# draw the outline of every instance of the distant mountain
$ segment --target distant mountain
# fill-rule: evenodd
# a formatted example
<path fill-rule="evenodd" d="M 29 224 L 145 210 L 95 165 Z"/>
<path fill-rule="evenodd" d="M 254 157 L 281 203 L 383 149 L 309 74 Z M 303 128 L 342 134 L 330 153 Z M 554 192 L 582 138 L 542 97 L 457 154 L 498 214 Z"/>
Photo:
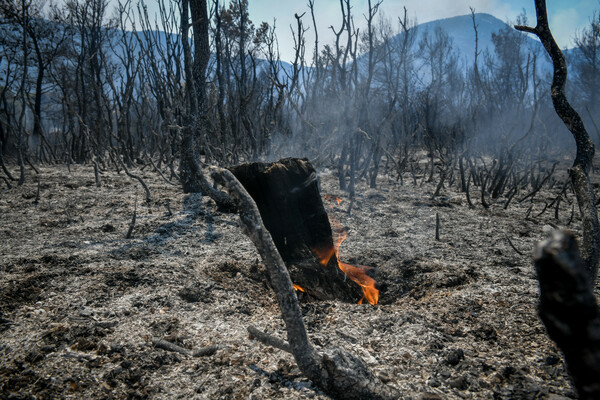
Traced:
<path fill-rule="evenodd" d="M 453 41 L 453 47 L 456 51 L 459 57 L 459 62 L 461 62 L 466 66 L 472 66 L 474 61 L 475 41 L 475 34 L 471 14 L 442 19 L 418 25 L 417 30 L 417 40 L 415 41 L 417 46 L 424 35 L 428 34 L 433 34 L 438 27 L 445 31 Z M 518 32 L 511 26 L 490 14 L 482 13 L 478 13 L 474 15 L 478 31 L 478 48 L 482 56 L 487 51 L 490 55 L 494 55 L 494 45 L 492 39 L 492 35 L 508 28 L 517 34 L 526 36 L 525 46 L 530 49 L 540 53 L 544 50 L 540 42 L 529 35 Z"/>
<path fill-rule="evenodd" d="M 412 50 L 416 56 L 415 62 L 419 71 L 419 78 L 426 83 L 428 79 L 428 72 L 426 68 L 419 69 L 421 53 L 419 49 L 419 44 L 425 36 L 433 36 L 438 28 L 448 35 L 451 41 L 452 49 L 458 58 L 459 70 L 465 71 L 473 66 L 475 54 L 475 33 L 473 27 L 472 15 L 468 14 L 419 24 L 413 28 L 416 36 L 412 46 Z M 478 31 L 479 66 L 483 65 L 486 55 L 495 58 L 494 44 L 491 36 L 507 29 L 516 34 L 525 36 L 524 50 L 533 51 L 538 54 L 538 72 L 543 73 L 551 72 L 551 64 L 540 42 L 531 36 L 517 31 L 511 26 L 490 14 L 478 13 L 474 15 Z M 368 54 L 363 54 L 359 59 L 360 70 L 365 71 Z M 400 33 L 391 39 L 399 45 L 404 39 L 404 33 Z"/>

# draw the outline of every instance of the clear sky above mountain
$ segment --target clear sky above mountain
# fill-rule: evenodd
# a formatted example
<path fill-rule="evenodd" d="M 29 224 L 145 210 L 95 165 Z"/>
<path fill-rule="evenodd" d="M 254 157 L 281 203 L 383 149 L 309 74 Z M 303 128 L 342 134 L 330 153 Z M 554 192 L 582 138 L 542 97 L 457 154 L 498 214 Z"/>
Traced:
<path fill-rule="evenodd" d="M 384 0 L 380 9 L 396 28 L 397 17 L 403 14 L 403 7 L 407 7 L 409 17 L 414 21 L 421 23 L 439 19 L 468 14 L 471 6 L 479 13 L 489 13 L 502 20 L 514 22 L 519 14 L 524 10 L 531 24 L 535 24 L 534 0 Z M 305 12 L 304 23 L 310 29 L 306 32 L 307 48 L 306 54 L 309 63 L 314 41 L 314 32 L 307 4 L 309 0 L 249 0 L 250 19 L 257 25 L 264 21 L 272 25 L 275 19 L 282 61 L 291 61 L 293 57 L 293 42 L 290 26 L 296 27 L 294 13 L 301 14 Z M 547 0 L 551 28 L 561 48 L 572 47 L 575 34 L 588 24 L 594 12 L 600 10 L 600 0 Z M 319 31 L 320 45 L 333 42 L 332 25 L 338 30 L 341 25 L 340 0 L 315 0 L 316 20 Z M 364 16 L 367 11 L 368 0 L 351 0 L 356 25 L 362 29 L 365 24 Z M 150 10 L 157 11 L 154 0 L 147 0 Z M 221 0 L 221 4 L 227 4 L 228 0 Z"/>
<path fill-rule="evenodd" d="M 381 9 L 387 18 L 391 18 L 394 24 L 397 16 L 402 15 L 405 5 L 410 17 L 419 23 L 470 13 L 469 7 L 473 7 L 476 12 L 489 13 L 504 21 L 509 20 L 513 21 L 524 9 L 531 24 L 535 24 L 534 0 L 403 0 L 384 0 Z M 277 1 L 265 0 L 249 0 L 250 17 L 256 23 L 263 21 L 272 23 L 275 17 L 280 45 L 282 60 L 289 61 L 293 56 L 293 43 L 290 30 L 291 23 L 295 28 L 294 12 L 300 14 L 306 11 L 304 24 L 311 25 L 310 17 L 308 12 L 307 1 L 281 0 Z M 547 0 L 551 28 L 561 47 L 572 47 L 574 34 L 588 24 L 594 11 L 600 10 L 600 0 Z M 315 0 L 316 17 L 321 43 L 328 43 L 332 41 L 331 25 L 339 29 L 341 25 L 340 0 Z M 363 16 L 367 9 L 368 0 L 355 0 L 350 3 L 354 6 L 355 23 L 360 26 L 365 25 Z M 311 45 L 314 39 L 312 25 L 307 33 L 307 45 Z"/>

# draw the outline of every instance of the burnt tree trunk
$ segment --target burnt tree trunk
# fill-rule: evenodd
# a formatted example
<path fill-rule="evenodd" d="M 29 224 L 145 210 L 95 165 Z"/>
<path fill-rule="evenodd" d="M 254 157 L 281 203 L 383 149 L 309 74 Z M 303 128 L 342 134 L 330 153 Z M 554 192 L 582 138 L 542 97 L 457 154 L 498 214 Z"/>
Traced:
<path fill-rule="evenodd" d="M 593 280 L 596 278 L 600 256 L 600 225 L 595 204 L 595 197 L 592 185 L 589 178 L 589 173 L 595 151 L 595 147 L 587 132 L 582 120 L 579 115 L 566 99 L 565 88 L 567 80 L 567 64 L 563 54 L 553 37 L 549 27 L 545 0 L 535 0 L 537 23 L 536 27 L 520 26 L 514 26 L 517 30 L 535 34 L 539 38 L 545 49 L 552 59 L 554 72 L 551 90 L 551 96 L 555 110 L 575 139 L 577 153 L 572 167 L 569 171 L 582 217 L 583 223 L 583 235 L 582 251 L 588 272 L 591 274 Z"/>
<path fill-rule="evenodd" d="M 206 118 L 205 99 L 205 80 L 206 68 L 210 55 L 208 45 L 207 5 L 206 0 L 182 0 L 181 9 L 181 31 L 182 45 L 184 52 L 184 68 L 186 80 L 186 112 L 184 116 L 184 127 L 182 132 L 180 168 L 180 178 L 184 193 L 200 192 L 212 198 L 221 210 L 231 210 L 234 206 L 232 201 L 226 194 L 216 190 L 210 185 L 203 172 L 196 153 L 197 142 L 199 129 L 205 129 L 200 122 Z M 189 7 L 191 7 L 193 16 L 199 20 L 194 22 L 195 59 L 193 62 L 188 40 L 189 26 Z"/>
<path fill-rule="evenodd" d="M 262 219 L 287 267 L 293 283 L 303 288 L 308 296 L 321 300 L 336 299 L 357 302 L 362 296 L 360 286 L 351 280 L 340 270 L 335 252 L 331 226 L 320 196 L 315 169 L 307 160 L 290 158 L 271 163 L 249 163 L 230 168 L 232 172 L 257 204 Z M 330 255 L 323 260 L 323 266 L 317 253 Z"/>

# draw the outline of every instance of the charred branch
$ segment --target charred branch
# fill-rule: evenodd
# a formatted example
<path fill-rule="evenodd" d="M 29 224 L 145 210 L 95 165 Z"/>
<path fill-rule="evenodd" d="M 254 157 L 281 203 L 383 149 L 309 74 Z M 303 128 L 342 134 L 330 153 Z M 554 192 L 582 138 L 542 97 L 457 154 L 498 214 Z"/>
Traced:
<path fill-rule="evenodd" d="M 12 185 L 11 185 L 9 180 L 5 177 L 4 176 L 0 176 L 0 178 L 2 178 L 6 185 L 8 189 L 12 189 Z"/>
<path fill-rule="evenodd" d="M 255 339 L 259 341 L 263 344 L 268 346 L 277 348 L 288 353 L 293 354 L 290 345 L 286 342 L 280 339 L 261 331 L 255 327 L 249 326 L 247 329 L 249 333 L 251 339 Z"/>
<path fill-rule="evenodd" d="M 137 199 L 136 199 L 134 207 L 134 212 L 133 212 L 131 221 L 129 227 L 128 231 L 125 237 L 126 239 L 130 239 L 132 237 L 133 231 L 135 227 L 137 215 Z"/>
<path fill-rule="evenodd" d="M 121 166 L 125 172 L 127 176 L 138 181 L 142 186 L 145 192 L 146 196 L 145 200 L 149 203 L 151 200 L 151 193 L 147 185 L 141 176 L 131 173 L 125 164 L 120 158 L 118 155 L 115 158 L 118 160 Z"/>
<path fill-rule="evenodd" d="M 101 187 L 101 182 L 99 176 L 99 169 L 98 164 L 96 160 L 91 161 L 93 162 L 94 173 L 95 183 L 96 187 Z"/>
<path fill-rule="evenodd" d="M 163 339 L 154 337 L 152 339 L 152 343 L 155 348 L 159 348 L 167 351 L 174 352 L 188 356 L 195 357 L 209 356 L 215 354 L 219 347 L 218 345 L 211 345 L 204 347 L 200 349 L 193 350 L 189 350 L 180 346 L 176 344 Z"/>

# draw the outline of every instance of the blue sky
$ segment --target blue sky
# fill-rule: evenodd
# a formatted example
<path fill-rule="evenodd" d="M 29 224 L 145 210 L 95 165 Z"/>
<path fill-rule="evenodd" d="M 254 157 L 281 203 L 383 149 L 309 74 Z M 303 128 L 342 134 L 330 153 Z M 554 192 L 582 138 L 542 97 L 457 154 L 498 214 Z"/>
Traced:
<path fill-rule="evenodd" d="M 419 23 L 470 13 L 469 7 L 473 7 L 478 12 L 489 13 L 504 21 L 514 21 L 524 9 L 529 19 L 529 23 L 535 25 L 535 17 L 534 0 L 384 0 L 380 9 L 386 17 L 392 21 L 394 26 L 397 27 L 397 17 L 403 14 L 403 7 L 407 7 L 410 18 Z M 304 23 L 310 28 L 306 33 L 307 46 L 306 53 L 309 63 L 314 41 L 314 32 L 308 9 L 308 0 L 249 0 L 250 19 L 258 26 L 262 20 L 271 24 L 276 21 L 277 33 L 282 60 L 290 62 L 293 58 L 293 41 L 289 25 L 295 26 L 294 12 L 300 14 L 306 12 Z M 572 47 L 574 35 L 588 24 L 594 12 L 600 10 L 600 0 L 547 0 L 550 26 L 557 41 L 561 47 Z M 341 25 L 340 0 L 314 0 L 320 41 L 320 45 L 333 42 L 333 34 L 329 27 L 333 25 L 337 30 Z M 363 16 L 367 10 L 368 0 L 351 0 L 356 24 L 361 28 L 365 25 Z M 157 11 L 155 0 L 146 0 L 151 13 Z M 220 4 L 227 3 L 232 0 L 220 0 Z"/>
<path fill-rule="evenodd" d="M 489 13 L 504 21 L 509 20 L 514 21 L 524 8 L 531 24 L 535 24 L 534 0 L 384 0 L 381 9 L 387 17 L 395 21 L 397 16 L 402 14 L 404 5 L 408 10 L 409 16 L 420 23 L 469 13 L 469 7 L 475 8 L 476 12 Z M 275 17 L 282 59 L 288 62 L 293 56 L 293 43 L 290 31 L 290 24 L 295 26 L 294 13 L 300 13 L 307 11 L 304 22 L 311 25 L 307 4 L 308 0 L 280 0 L 275 2 L 267 0 L 249 0 L 250 18 L 257 24 L 263 21 L 272 24 Z M 551 28 L 557 41 L 561 47 L 572 47 L 574 34 L 587 25 L 594 11 L 600 10 L 600 0 L 546 0 Z M 341 24 L 339 0 L 315 0 L 316 17 L 321 44 L 332 42 L 331 24 L 338 29 Z M 355 0 L 351 2 L 357 25 L 364 22 L 362 15 L 366 13 L 368 0 Z M 308 44 L 312 44 L 314 39 L 312 25 L 310 29 L 306 34 Z M 307 56 L 312 51 L 307 48 Z"/>

